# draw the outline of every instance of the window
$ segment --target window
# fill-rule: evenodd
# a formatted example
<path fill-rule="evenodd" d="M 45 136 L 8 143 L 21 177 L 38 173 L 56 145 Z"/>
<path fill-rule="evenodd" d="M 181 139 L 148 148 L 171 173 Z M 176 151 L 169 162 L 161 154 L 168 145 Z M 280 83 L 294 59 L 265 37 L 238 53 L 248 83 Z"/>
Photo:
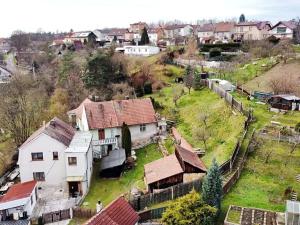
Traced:
<path fill-rule="evenodd" d="M 45 173 L 43 172 L 33 172 L 33 179 L 37 181 L 45 181 Z"/>
<path fill-rule="evenodd" d="M 41 152 L 37 152 L 39 153 L 31 153 L 32 157 L 32 161 L 42 161 L 43 159 L 43 153 Z"/>
<path fill-rule="evenodd" d="M 277 27 L 277 33 L 286 33 L 286 27 Z"/>
<path fill-rule="evenodd" d="M 68 164 L 71 165 L 77 165 L 77 157 L 68 157 Z"/>
<path fill-rule="evenodd" d="M 143 124 L 141 125 L 140 126 L 140 131 L 142 132 L 146 131 L 146 126 L 147 125 Z"/>
<path fill-rule="evenodd" d="M 53 160 L 58 160 L 58 152 L 53 152 Z"/>

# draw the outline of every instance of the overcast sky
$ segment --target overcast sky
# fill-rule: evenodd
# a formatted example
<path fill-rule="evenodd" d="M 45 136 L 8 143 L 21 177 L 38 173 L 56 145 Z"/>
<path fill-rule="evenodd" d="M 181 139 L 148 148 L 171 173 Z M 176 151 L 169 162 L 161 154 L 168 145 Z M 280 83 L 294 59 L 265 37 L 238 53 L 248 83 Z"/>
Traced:
<path fill-rule="evenodd" d="M 92 30 L 97 28 L 112 27 L 128 27 L 130 23 L 141 21 L 150 22 L 165 21 L 177 19 L 187 22 L 194 22 L 200 19 L 216 19 L 220 20 L 232 18 L 238 18 L 241 13 L 246 14 L 246 19 L 251 20 L 259 19 L 268 20 L 275 22 L 279 20 L 288 20 L 300 16 L 300 0 L 146 0 L 148 1 L 140 0 L 1 0 L 0 11 L 0 37 L 5 37 L 10 36 L 11 32 L 18 29 L 34 32 L 40 28 L 44 31 L 69 31 L 71 28 L 77 31 L 82 30 Z"/>

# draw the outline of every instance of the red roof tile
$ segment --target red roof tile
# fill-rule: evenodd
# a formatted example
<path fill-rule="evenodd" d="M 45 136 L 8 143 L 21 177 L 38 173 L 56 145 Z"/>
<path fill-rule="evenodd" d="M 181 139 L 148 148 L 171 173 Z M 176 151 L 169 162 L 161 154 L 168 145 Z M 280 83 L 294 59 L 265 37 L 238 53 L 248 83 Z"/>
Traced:
<path fill-rule="evenodd" d="M 155 182 L 180 174 L 184 172 L 176 156 L 175 157 L 175 154 L 165 157 L 144 165 L 145 175 L 145 180 L 148 185 Z"/>
<path fill-rule="evenodd" d="M 193 152 L 182 147 L 178 145 L 175 146 L 176 150 L 176 151 L 182 159 L 183 161 L 205 172 L 207 171 L 206 167 L 202 161 L 195 152 Z"/>
<path fill-rule="evenodd" d="M 220 23 L 216 23 L 215 26 L 215 32 L 228 32 L 232 31 L 234 27 L 234 23 L 232 22 L 218 22 Z"/>
<path fill-rule="evenodd" d="M 33 191 L 37 183 L 36 181 L 28 181 L 30 182 L 21 183 L 11 186 L 7 193 L 3 196 L 0 202 L 1 203 L 3 203 L 20 199 L 29 197 Z"/>
<path fill-rule="evenodd" d="M 139 218 L 138 214 L 137 214 L 127 201 L 122 197 L 120 197 L 114 201 L 104 209 L 89 220 L 85 225 L 134 225 L 138 222 Z"/>
<path fill-rule="evenodd" d="M 154 123 L 157 121 L 155 116 L 155 112 L 151 100 L 149 98 L 145 99 L 117 100 L 112 101 L 100 102 L 94 102 L 85 100 L 78 108 L 69 112 L 70 115 L 75 113 L 77 117 L 81 118 L 83 110 L 84 108 L 86 113 L 89 127 L 91 129 L 99 129 L 115 127 L 121 127 L 124 121 L 128 125 L 133 125 Z"/>

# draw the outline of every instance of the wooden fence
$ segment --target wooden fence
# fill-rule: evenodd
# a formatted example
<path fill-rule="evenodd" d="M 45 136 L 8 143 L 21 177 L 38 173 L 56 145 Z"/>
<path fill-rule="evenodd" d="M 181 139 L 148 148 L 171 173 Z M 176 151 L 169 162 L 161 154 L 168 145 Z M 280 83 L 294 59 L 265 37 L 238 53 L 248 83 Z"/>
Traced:
<path fill-rule="evenodd" d="M 136 211 L 138 211 L 142 210 L 151 205 L 156 204 L 167 201 L 172 200 L 187 194 L 194 189 L 199 192 L 201 191 L 202 183 L 201 179 L 197 179 L 197 180 L 172 186 L 161 191 L 160 192 L 152 193 L 136 197 L 129 198 L 129 202 Z"/>
<path fill-rule="evenodd" d="M 138 213 L 140 217 L 139 223 L 148 222 L 146 221 L 152 220 L 159 219 L 161 218 L 163 213 L 166 209 L 166 207 L 160 207 L 162 208 L 158 208 L 142 211 Z"/>
<path fill-rule="evenodd" d="M 96 210 L 88 209 L 77 207 L 75 208 L 73 208 L 73 217 L 80 218 L 90 218 L 92 217 L 96 214 Z"/>
<path fill-rule="evenodd" d="M 71 209 L 63 209 L 65 210 L 53 211 L 55 212 L 46 213 L 42 215 L 42 220 L 43 224 L 58 222 L 64 220 L 70 219 L 71 217 Z"/>
<path fill-rule="evenodd" d="M 249 152 L 252 143 L 254 138 L 255 132 L 254 130 L 251 136 L 247 147 L 245 152 L 244 153 L 242 157 L 241 163 L 240 163 L 235 171 L 228 181 L 227 181 L 223 187 L 223 193 L 225 194 L 229 192 L 232 187 L 237 181 L 238 180 L 245 165 Z"/>

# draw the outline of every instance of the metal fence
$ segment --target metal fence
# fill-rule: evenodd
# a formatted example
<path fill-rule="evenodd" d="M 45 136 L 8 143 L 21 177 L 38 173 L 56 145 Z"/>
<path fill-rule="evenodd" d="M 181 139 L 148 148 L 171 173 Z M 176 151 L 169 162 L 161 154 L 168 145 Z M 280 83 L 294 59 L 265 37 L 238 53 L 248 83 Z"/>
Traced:
<path fill-rule="evenodd" d="M 130 197 L 129 202 L 136 211 L 138 211 L 142 210 L 151 205 L 156 204 L 167 201 L 172 200 L 187 194 L 194 189 L 195 190 L 199 192 L 200 192 L 202 186 L 202 182 L 201 179 L 197 179 L 197 180 L 172 186 L 163 190 L 159 192 L 151 193 L 144 195 L 136 197 Z"/>

